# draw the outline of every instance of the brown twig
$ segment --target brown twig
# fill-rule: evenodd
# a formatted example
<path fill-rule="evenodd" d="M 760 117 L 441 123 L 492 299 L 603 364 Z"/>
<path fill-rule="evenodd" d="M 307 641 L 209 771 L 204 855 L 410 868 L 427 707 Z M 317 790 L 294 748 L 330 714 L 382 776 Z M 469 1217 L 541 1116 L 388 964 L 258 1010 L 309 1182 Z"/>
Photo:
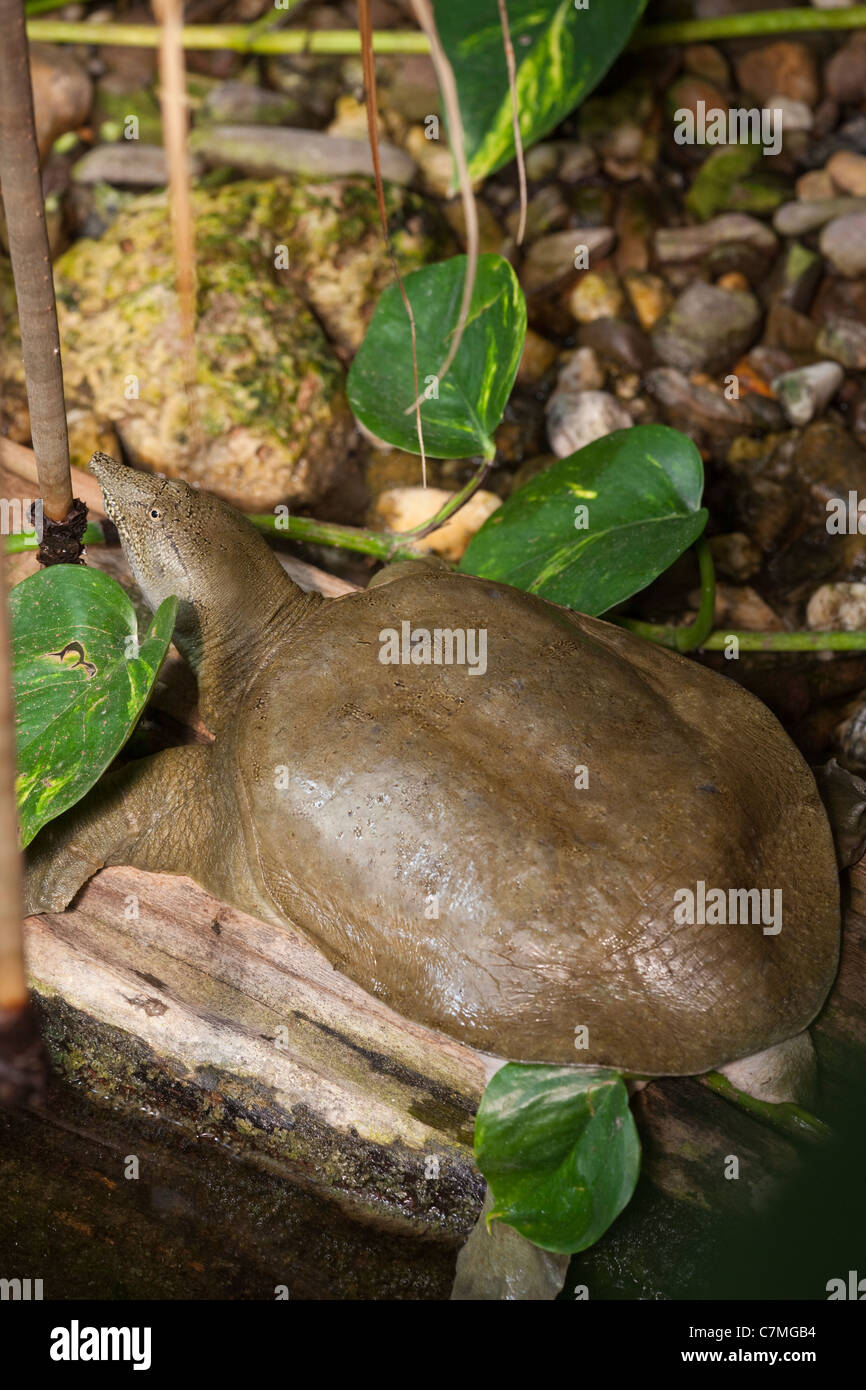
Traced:
<path fill-rule="evenodd" d="M 379 212 L 385 244 L 406 311 L 410 327 L 416 424 L 422 470 L 422 486 L 427 487 L 427 467 L 422 425 L 417 350 L 417 338 L 415 318 L 399 269 L 390 237 L 381 168 L 378 132 L 377 89 L 372 36 L 372 23 L 369 0 L 358 0 L 359 27 L 361 36 L 366 114 Z"/>
<path fill-rule="evenodd" d="M 188 114 L 183 43 L 183 0 L 153 0 L 154 14 L 161 26 L 159 51 L 160 101 L 163 125 L 163 139 L 168 171 L 168 184 L 184 372 L 184 382 L 192 434 L 198 433 L 198 415 L 196 403 L 196 346 L 195 342 L 196 300 L 195 234 L 187 151 Z"/>
<path fill-rule="evenodd" d="M 444 378 L 458 351 L 467 322 L 475 281 L 479 250 L 479 235 L 478 216 L 466 159 L 463 127 L 453 70 L 441 43 L 429 0 L 411 0 L 417 21 L 428 39 L 447 117 L 464 211 L 467 257 L 463 294 L 457 321 L 448 352 L 436 375 L 439 382 Z M 406 414 L 419 406 L 420 402 L 417 398 L 406 410 Z M 450 0 L 452 4 L 460 0 Z"/>
<path fill-rule="evenodd" d="M 45 515 L 51 521 L 63 523 L 71 511 L 73 502 L 60 349 L 52 271 L 37 147 L 23 0 L 0 0 L 0 175 L 12 268 L 16 291 L 31 428 Z"/>
<path fill-rule="evenodd" d="M 516 80 L 516 64 L 507 11 L 506 0 L 498 0 L 499 9 L 512 106 L 512 118 L 520 197 L 520 212 L 516 244 L 521 245 L 525 236 L 527 213 L 527 183 L 524 153 L 520 128 L 518 98 Z"/>
<path fill-rule="evenodd" d="M 40 1100 L 44 1091 L 46 1074 L 39 1030 L 30 1006 L 26 977 L 21 920 L 21 858 L 18 848 L 18 833 L 15 794 L 15 747 L 11 676 L 8 608 L 6 600 L 5 556 L 0 546 L 0 1105 L 34 1104 Z"/>

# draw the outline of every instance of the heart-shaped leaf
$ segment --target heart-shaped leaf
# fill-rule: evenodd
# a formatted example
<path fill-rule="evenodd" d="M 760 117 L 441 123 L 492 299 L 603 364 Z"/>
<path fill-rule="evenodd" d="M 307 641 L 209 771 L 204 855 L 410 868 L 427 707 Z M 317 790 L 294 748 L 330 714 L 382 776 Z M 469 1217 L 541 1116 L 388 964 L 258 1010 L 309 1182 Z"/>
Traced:
<path fill-rule="evenodd" d="M 475 1138 L 476 1161 L 489 1186 L 494 1204 L 490 1220 L 500 1219 L 545 1250 L 568 1253 L 584 1250 L 597 1241 L 631 1199 L 640 1170 L 640 1144 L 622 1077 L 613 1071 L 514 1064 L 508 1064 L 495 1074 L 483 1094 L 476 1121 Z"/>
<path fill-rule="evenodd" d="M 700 505 L 704 473 L 699 451 L 688 437 L 666 426 L 648 425 L 613 432 L 559 461 L 517 490 L 484 524 L 469 545 L 458 568 L 464 572 L 504 582 L 591 615 L 600 614 L 647 586 L 700 536 L 708 516 Z"/>
<path fill-rule="evenodd" d="M 98 570 L 60 564 L 29 577 L 13 588 L 10 597 L 18 770 L 17 788 L 22 847 L 27 845 L 42 826 L 73 805 L 88 791 L 126 742 L 146 702 L 171 639 L 177 607 L 176 597 L 165 599 L 140 643 L 135 609 L 117 581 Z"/>
<path fill-rule="evenodd" d="M 527 148 L 559 124 L 596 86 L 626 44 L 647 0 L 591 0 L 581 7 L 572 0 L 508 0 L 508 18 L 516 64 L 516 86 L 522 144 Z M 514 157 L 513 116 L 502 30 L 496 0 L 438 0 L 434 8 L 439 35 L 455 74 L 470 175 L 475 180 L 495 171 Z"/>
<path fill-rule="evenodd" d="M 521 357 L 526 330 L 526 305 L 512 266 L 500 255 L 480 255 L 468 321 L 455 358 L 442 381 L 435 377 L 444 360 L 457 322 L 468 258 L 460 256 L 420 269 L 405 277 L 404 284 L 416 324 L 419 391 L 424 393 L 421 410 L 425 450 L 437 458 L 492 457 L 495 449 L 491 435 L 501 421 Z M 348 376 L 348 396 L 355 414 L 374 435 L 403 450 L 419 453 L 415 411 L 405 412 L 415 399 L 410 322 L 397 284 L 384 291 Z"/>

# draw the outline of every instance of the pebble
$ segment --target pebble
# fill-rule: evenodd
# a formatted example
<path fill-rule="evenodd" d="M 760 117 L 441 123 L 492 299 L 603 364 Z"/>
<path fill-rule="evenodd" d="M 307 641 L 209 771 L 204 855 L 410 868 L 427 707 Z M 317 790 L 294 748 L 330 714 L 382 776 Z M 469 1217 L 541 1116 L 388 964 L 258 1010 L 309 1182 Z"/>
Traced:
<path fill-rule="evenodd" d="M 823 166 L 833 154 L 840 150 L 850 150 L 857 153 L 866 154 L 866 114 L 858 114 L 836 128 L 834 122 L 827 134 L 813 142 L 808 149 L 806 162 L 813 168 Z"/>
<path fill-rule="evenodd" d="M 778 616 L 751 586 L 735 586 L 724 584 L 717 584 L 715 597 L 714 626 L 724 628 L 751 631 L 765 631 L 782 630 L 784 625 Z M 695 609 L 699 608 L 701 595 L 699 590 L 689 596 L 689 602 Z"/>
<path fill-rule="evenodd" d="M 564 394 L 577 394 L 584 391 L 601 391 L 606 385 L 606 374 L 600 363 L 596 352 L 590 347 L 581 347 L 568 355 L 563 364 L 558 375 L 556 390 Z"/>
<path fill-rule="evenodd" d="M 746 582 L 762 568 L 763 558 L 759 549 L 745 532 L 735 531 L 710 538 L 709 546 L 718 572 L 725 577 L 741 583 Z"/>
<path fill-rule="evenodd" d="M 263 89 L 243 81 L 228 81 L 218 84 L 209 91 L 198 114 L 198 122 L 208 121 L 218 124 L 291 124 L 298 114 L 298 104 L 294 98 L 281 92 Z"/>
<path fill-rule="evenodd" d="M 775 212 L 773 224 L 777 232 L 783 236 L 799 236 L 808 234 L 821 228 L 831 221 L 851 213 L 866 211 L 866 198 L 838 197 L 813 200 L 801 200 L 784 204 Z"/>
<path fill-rule="evenodd" d="M 577 394 L 557 388 L 547 405 L 547 429 L 550 446 L 558 457 L 566 457 L 597 439 L 617 430 L 631 427 L 632 419 L 626 409 L 608 392 L 597 390 L 584 391 Z"/>
<path fill-rule="evenodd" d="M 251 176 L 260 177 L 287 174 L 298 174 L 308 177 L 337 177 L 373 173 L 372 157 L 367 142 L 346 137 L 335 137 L 319 131 L 298 128 L 247 125 L 199 127 L 189 137 L 189 147 L 211 167 L 232 166 Z M 416 171 L 416 163 L 407 152 L 386 142 L 380 142 L 380 159 L 384 178 L 400 184 L 410 183 Z"/>
<path fill-rule="evenodd" d="M 842 150 L 833 155 L 826 165 L 826 172 L 838 188 L 843 192 L 858 197 L 866 197 L 866 156 L 849 151 Z"/>
<path fill-rule="evenodd" d="M 681 293 L 669 311 L 655 326 L 651 337 L 657 354 L 665 364 L 684 370 L 720 370 L 749 347 L 757 334 L 761 320 L 761 306 L 754 296 L 747 293 L 727 291 L 701 282 L 694 282 Z"/>
<path fill-rule="evenodd" d="M 815 416 L 823 412 L 843 383 L 844 372 L 841 366 L 832 360 L 814 363 L 783 374 L 773 381 L 773 388 L 791 424 L 797 426 L 807 425 Z"/>
<path fill-rule="evenodd" d="M 672 367 L 661 367 L 650 370 L 644 378 L 646 389 L 680 424 L 695 430 L 705 430 L 715 434 L 728 432 L 738 434 L 752 426 L 752 415 L 743 399 L 729 399 L 721 392 L 691 380 L 682 372 Z"/>
<path fill-rule="evenodd" d="M 630 271 L 624 277 L 625 286 L 630 302 L 642 329 L 646 332 L 650 331 L 670 306 L 671 298 L 664 280 L 659 276 L 648 272 Z"/>
<path fill-rule="evenodd" d="M 528 201 L 526 215 L 526 239 L 529 244 L 536 241 L 543 235 L 561 228 L 567 224 L 571 212 L 555 182 L 550 182 L 540 189 Z M 520 216 L 519 208 L 515 208 L 507 216 L 506 225 L 511 235 L 516 235 L 519 226 Z"/>
<path fill-rule="evenodd" d="M 539 334 L 530 327 L 525 337 L 523 350 L 517 374 L 517 382 L 524 385 L 535 385 L 543 378 L 556 359 L 558 351 L 556 345 Z"/>
<path fill-rule="evenodd" d="M 583 275 L 568 297 L 569 308 L 574 317 L 579 323 L 586 324 L 599 319 L 617 317 L 623 312 L 625 305 L 625 297 L 616 274 L 612 271 L 590 272 Z"/>
<path fill-rule="evenodd" d="M 817 325 L 811 318 L 782 300 L 771 303 L 767 317 L 764 336 L 768 345 L 774 346 L 793 352 L 810 352 L 814 346 L 817 332 Z"/>
<path fill-rule="evenodd" d="M 567 184 L 574 183 L 594 175 L 598 168 L 598 159 L 590 145 L 580 142 L 564 141 L 558 143 L 560 158 L 558 176 L 560 181 Z"/>
<path fill-rule="evenodd" d="M 815 341 L 815 347 L 817 351 L 839 363 L 844 367 L 856 370 L 866 370 L 866 326 L 858 320 L 845 318 L 837 318 L 824 325 L 820 330 Z"/>
<path fill-rule="evenodd" d="M 137 141 L 120 141 L 115 143 L 94 147 L 73 165 L 72 176 L 75 182 L 85 185 L 106 184 L 144 188 L 163 186 L 167 183 L 168 173 L 164 149 L 160 146 L 150 146 Z M 188 158 L 188 168 L 193 177 L 199 175 L 204 167 L 201 159 L 191 154 Z"/>
<path fill-rule="evenodd" d="M 728 213 L 718 216 L 700 225 L 676 228 L 661 228 L 656 232 L 654 243 L 656 256 L 660 263 L 667 264 L 689 261 L 702 257 L 718 246 L 727 243 L 745 243 L 762 252 L 773 253 L 778 245 L 776 236 L 766 225 L 748 214 Z"/>
<path fill-rule="evenodd" d="M 605 318 L 581 326 L 578 332 L 579 345 L 593 348 L 602 362 L 620 370 L 643 372 L 648 367 L 652 356 L 649 340 L 635 325 L 621 318 Z"/>
<path fill-rule="evenodd" d="M 570 229 L 553 233 L 540 238 L 531 245 L 524 261 L 519 278 L 524 289 L 529 295 L 553 289 L 561 282 L 574 274 L 576 253 L 579 247 L 586 246 L 589 260 L 606 256 L 614 244 L 614 233 L 612 227 L 593 227 Z"/>
<path fill-rule="evenodd" d="M 735 62 L 736 77 L 741 88 L 766 106 L 772 97 L 778 95 L 804 102 L 811 108 L 817 103 L 819 92 L 818 74 L 812 53 L 804 44 L 786 39 L 742 54 Z"/>
<path fill-rule="evenodd" d="M 777 95 L 770 98 L 767 104 L 768 108 L 781 113 L 782 133 L 784 137 L 796 131 L 808 131 L 812 129 L 814 122 L 814 118 L 811 108 L 803 101 L 799 101 L 789 97 Z"/>
<path fill-rule="evenodd" d="M 798 178 L 795 185 L 797 199 L 811 201 L 827 199 L 834 197 L 837 190 L 832 178 L 826 169 L 809 170 Z"/>
<path fill-rule="evenodd" d="M 33 42 L 30 46 L 30 66 L 37 140 L 40 158 L 45 159 L 55 140 L 64 133 L 79 129 L 87 120 L 93 100 L 93 87 L 89 76 L 70 50 Z"/>
<path fill-rule="evenodd" d="M 807 628 L 814 630 L 831 630 L 858 631 L 866 627 L 866 584 L 854 582 L 840 582 L 822 585 L 810 598 L 806 610 Z"/>
<path fill-rule="evenodd" d="M 727 60 L 722 52 L 711 44 L 694 44 L 686 47 L 683 51 L 683 64 L 686 71 L 707 80 L 721 91 L 730 85 L 730 70 Z"/>
<path fill-rule="evenodd" d="M 861 35 L 836 51 L 825 66 L 824 75 L 825 85 L 828 96 L 839 102 L 860 103 L 866 88 L 866 43 Z"/>
<path fill-rule="evenodd" d="M 555 177 L 559 163 L 560 155 L 556 144 L 552 142 L 542 142 L 527 151 L 525 158 L 525 167 L 527 178 L 530 182 L 538 182 Z"/>
<path fill-rule="evenodd" d="M 716 282 L 719 288 L 731 291 L 749 291 L 750 287 L 746 276 L 739 271 L 731 271 L 720 275 Z"/>
<path fill-rule="evenodd" d="M 866 272 L 866 211 L 835 219 L 823 228 L 819 243 L 821 252 L 842 275 L 856 277 Z"/>
<path fill-rule="evenodd" d="M 480 490 L 474 494 L 454 515 L 428 535 L 415 542 L 420 549 L 434 553 L 451 562 L 459 562 L 472 538 L 492 513 L 501 506 L 502 499 L 488 491 Z M 389 489 L 381 493 L 376 502 L 375 513 L 391 532 L 402 532 L 426 523 L 454 496 L 452 492 L 433 487 L 410 486 Z"/>

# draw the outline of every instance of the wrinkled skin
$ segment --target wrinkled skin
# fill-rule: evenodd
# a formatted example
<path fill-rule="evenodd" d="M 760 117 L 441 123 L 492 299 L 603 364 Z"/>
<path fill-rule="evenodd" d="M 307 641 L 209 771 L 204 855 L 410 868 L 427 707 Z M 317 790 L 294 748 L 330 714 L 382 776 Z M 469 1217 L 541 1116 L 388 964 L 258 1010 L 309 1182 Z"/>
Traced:
<path fill-rule="evenodd" d="M 38 838 L 29 871 L 30 910 L 62 906 L 99 864 L 113 861 L 188 874 L 236 905 L 301 929 L 336 966 L 402 1014 L 489 1053 L 522 1061 L 607 1065 L 642 1074 L 693 1074 L 770 1046 L 807 1027 L 822 1004 L 836 972 L 840 929 L 838 878 L 831 832 L 811 773 L 770 712 L 738 685 L 606 623 L 558 608 L 504 585 L 406 565 L 363 593 L 330 603 L 298 593 L 255 532 L 218 499 L 105 462 L 96 470 L 133 567 L 152 605 L 170 591 L 183 598 L 178 640 L 198 670 L 203 709 L 218 737 L 211 748 L 177 749 L 126 767 Z M 765 935 L 760 925 L 675 925 L 674 893 L 704 880 L 708 888 L 781 889 L 784 922 L 778 935 Z M 384 665 L 379 634 L 408 620 L 413 627 L 487 630 L 487 670 L 475 676 L 464 666 Z M 575 1028 L 588 1027 L 589 1048 L 575 1051 Z M 588 768 L 588 787 L 574 786 L 577 766 Z"/>

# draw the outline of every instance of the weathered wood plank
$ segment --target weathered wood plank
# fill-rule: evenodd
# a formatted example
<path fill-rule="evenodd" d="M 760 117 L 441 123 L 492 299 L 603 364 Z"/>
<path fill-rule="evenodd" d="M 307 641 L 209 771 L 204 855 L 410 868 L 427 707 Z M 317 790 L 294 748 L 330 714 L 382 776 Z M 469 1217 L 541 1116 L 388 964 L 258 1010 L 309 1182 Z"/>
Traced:
<path fill-rule="evenodd" d="M 461 1045 L 401 1018 L 340 975 L 300 935 L 264 924 L 217 901 L 189 880 L 117 868 L 99 873 L 66 913 L 29 918 L 25 926 L 32 985 L 50 1013 L 53 998 L 107 1029 L 123 1032 L 161 1083 L 133 1098 L 183 1122 L 208 1123 L 212 1108 L 231 1124 L 249 1162 L 283 1170 L 293 1182 L 319 1187 L 358 1215 L 453 1238 L 470 1226 L 481 1200 L 481 1185 L 471 1160 L 473 1114 L 486 1079 L 482 1059 Z M 107 1094 L 112 1092 L 111 1043 L 97 1069 Z"/>

